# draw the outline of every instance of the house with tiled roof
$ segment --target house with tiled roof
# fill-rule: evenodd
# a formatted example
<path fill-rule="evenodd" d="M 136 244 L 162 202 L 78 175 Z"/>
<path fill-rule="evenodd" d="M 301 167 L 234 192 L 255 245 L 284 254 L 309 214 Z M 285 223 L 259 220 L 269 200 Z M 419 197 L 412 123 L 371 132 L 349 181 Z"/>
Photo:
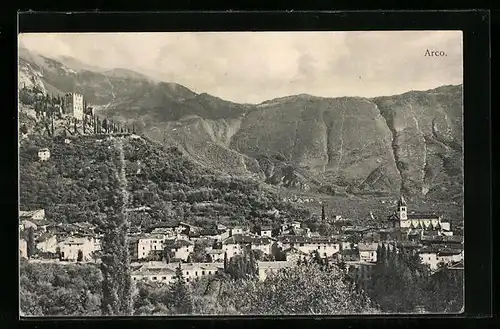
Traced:
<path fill-rule="evenodd" d="M 272 226 L 261 226 L 259 227 L 258 227 L 254 230 L 256 234 L 260 235 L 261 236 L 266 237 L 264 236 L 271 237 L 272 235 L 272 230 L 273 230 Z"/>
<path fill-rule="evenodd" d="M 321 257 L 329 257 L 336 253 L 340 252 L 341 248 L 341 242 L 337 239 L 329 237 L 313 237 L 290 235 L 285 235 L 278 237 L 279 246 L 286 250 L 287 249 L 293 247 L 307 254 L 317 251 Z"/>
<path fill-rule="evenodd" d="M 425 245 L 436 244 L 438 244 L 445 247 L 450 246 L 463 246 L 463 237 L 461 236 L 454 236 L 434 235 L 424 235 L 420 238 L 420 242 Z"/>
<path fill-rule="evenodd" d="M 368 262 L 372 262 L 373 263 L 377 261 L 377 254 L 378 244 L 376 243 L 359 243 L 357 247 L 358 248 L 360 261 Z"/>
<path fill-rule="evenodd" d="M 422 247 L 418 252 L 420 258 L 423 263 L 429 265 L 431 270 L 435 270 L 439 268 L 439 264 L 445 265 L 458 262 L 463 261 L 464 257 L 463 250 L 448 248 Z"/>
<path fill-rule="evenodd" d="M 90 237 L 69 237 L 58 243 L 58 247 L 60 252 L 60 259 L 63 260 L 76 261 L 79 259 L 79 255 L 81 255 L 82 261 L 88 261 L 92 259 L 92 253 L 99 250 L 97 246 L 94 238 Z"/>
<path fill-rule="evenodd" d="M 174 258 L 178 259 L 182 259 L 183 261 L 187 261 L 190 253 L 194 252 L 194 243 L 186 239 L 178 238 L 174 239 L 165 240 L 165 243 L 164 248 L 169 250 L 174 254 Z"/>
<path fill-rule="evenodd" d="M 149 281 L 163 283 L 170 283 L 174 282 L 175 270 L 168 268 L 141 268 L 131 271 L 131 277 L 133 281 Z"/>
<path fill-rule="evenodd" d="M 174 280 L 176 268 L 180 265 L 178 263 L 149 262 L 151 263 L 146 263 L 134 268 L 131 273 L 132 279 L 133 281 L 143 280 L 155 282 L 168 283 L 172 282 Z M 180 264 L 183 275 L 186 281 L 190 281 L 202 277 L 214 275 L 218 272 L 223 270 L 223 263 L 183 263 Z"/>
<path fill-rule="evenodd" d="M 133 239 L 132 250 L 132 254 L 134 258 L 137 257 L 136 259 L 146 259 L 150 257 L 151 252 L 159 251 L 163 250 L 165 241 L 167 237 L 163 234 L 143 234 Z"/>
<path fill-rule="evenodd" d="M 222 242 L 222 248 L 227 254 L 228 260 L 234 256 L 243 254 L 244 250 L 260 250 L 266 254 L 271 254 L 271 249 L 273 242 L 272 238 L 267 237 L 253 236 L 249 234 L 236 234 L 229 237 Z"/>

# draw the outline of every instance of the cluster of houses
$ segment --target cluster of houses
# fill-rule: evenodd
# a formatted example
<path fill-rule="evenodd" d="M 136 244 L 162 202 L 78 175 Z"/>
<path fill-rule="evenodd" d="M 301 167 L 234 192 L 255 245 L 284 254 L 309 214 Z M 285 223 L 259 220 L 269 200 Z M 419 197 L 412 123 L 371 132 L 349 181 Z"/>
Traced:
<path fill-rule="evenodd" d="M 38 209 L 36 210 L 19 212 L 19 223 L 20 237 L 19 242 L 20 258 L 37 258 L 56 259 L 64 261 L 91 261 L 96 259 L 95 253 L 100 250 L 100 242 L 102 235 L 95 232 L 95 228 L 91 224 L 81 223 L 69 224 L 55 223 L 47 220 L 44 209 Z M 31 255 L 28 254 L 28 244 L 32 242 L 35 252 Z M 30 231 L 31 231 L 33 242 L 30 241 Z"/>
<path fill-rule="evenodd" d="M 428 264 L 431 270 L 436 270 L 443 264 L 460 268 L 457 264 L 463 263 L 463 237 L 454 236 L 449 223 L 443 221 L 441 216 L 435 214 L 408 212 L 406 202 L 402 196 L 397 205 L 396 211 L 388 217 L 388 228 L 376 230 L 364 227 L 343 226 L 341 234 L 325 237 L 313 232 L 298 221 L 286 222 L 274 227 L 264 226 L 251 228 L 247 226 L 228 227 L 218 224 L 211 228 L 202 228 L 182 222 L 154 228 L 149 234 L 138 231 L 129 235 L 130 256 L 133 261 L 132 280 L 171 281 L 179 264 L 188 280 L 213 274 L 220 270 L 224 262 L 249 250 L 253 250 L 260 255 L 257 259 L 260 279 L 264 279 L 270 273 L 286 267 L 296 266 L 300 261 L 315 257 L 325 258 L 333 262 L 342 261 L 361 284 L 366 284 L 370 279 L 373 268 L 377 261 L 377 250 L 381 243 L 392 248 L 403 248 L 418 255 L 424 264 Z M 44 210 L 20 211 L 20 230 L 32 228 L 36 231 L 36 248 L 43 253 L 57 254 L 57 259 L 65 261 L 97 261 L 101 237 L 90 224 L 72 224 L 70 228 L 66 225 L 46 222 Z M 20 239 L 20 256 L 27 258 L 26 245 L 27 241 Z M 199 261 L 200 253 L 203 258 L 202 262 L 192 262 L 195 252 Z"/>

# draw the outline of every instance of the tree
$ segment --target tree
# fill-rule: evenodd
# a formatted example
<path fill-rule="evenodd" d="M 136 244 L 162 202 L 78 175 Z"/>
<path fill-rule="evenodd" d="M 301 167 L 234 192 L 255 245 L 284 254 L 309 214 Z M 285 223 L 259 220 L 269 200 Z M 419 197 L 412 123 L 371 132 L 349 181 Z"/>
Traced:
<path fill-rule="evenodd" d="M 256 261 L 253 253 L 250 252 L 243 255 L 236 255 L 231 258 L 227 266 L 227 273 L 234 279 L 255 279 L 258 274 L 258 270 Z"/>
<path fill-rule="evenodd" d="M 83 260 L 83 254 L 82 250 L 78 250 L 77 261 L 80 262 Z"/>
<path fill-rule="evenodd" d="M 22 124 L 24 125 L 21 125 L 20 129 L 19 129 L 21 133 L 26 134 L 28 133 L 28 129 L 26 125 L 27 124 Z"/>
<path fill-rule="evenodd" d="M 182 271 L 181 265 L 180 263 L 176 270 L 174 278 L 174 283 L 170 285 L 171 303 L 172 310 L 177 314 L 192 314 L 192 304 L 191 297 L 189 291 L 186 286 Z"/>
<path fill-rule="evenodd" d="M 295 314 L 340 314 L 377 313 L 370 300 L 366 294 L 356 291 L 355 286 L 345 281 L 345 274 L 333 265 L 327 269 L 321 269 L 320 265 L 312 263 L 308 265 L 304 264 L 297 266 L 280 270 L 267 277 L 264 281 L 257 281 L 241 280 L 230 282 L 224 282 L 220 292 L 218 301 L 222 308 L 235 309 L 237 314 L 284 315 Z"/>
<path fill-rule="evenodd" d="M 228 263 L 228 259 L 227 252 L 224 252 L 224 272 L 227 272 Z"/>
<path fill-rule="evenodd" d="M 112 189 L 108 194 L 110 200 L 112 200 L 113 205 L 108 212 L 107 217 L 101 228 L 104 232 L 104 236 L 102 242 L 102 257 L 101 270 L 103 274 L 102 297 L 103 295 L 101 307 L 104 315 L 132 315 L 131 281 L 130 268 L 130 256 L 128 248 L 127 234 L 129 229 L 129 223 L 127 215 L 128 196 L 125 175 L 125 168 L 120 165 L 124 162 L 124 151 L 122 147 L 118 147 L 117 161 L 119 168 L 113 170 L 117 171 L 115 175 L 109 175 L 115 179 L 111 182 L 117 187 Z"/>
<path fill-rule="evenodd" d="M 33 227 L 29 227 L 28 229 L 27 246 L 27 256 L 29 260 L 33 255 L 34 255 L 36 250 L 34 233 L 34 229 Z"/>

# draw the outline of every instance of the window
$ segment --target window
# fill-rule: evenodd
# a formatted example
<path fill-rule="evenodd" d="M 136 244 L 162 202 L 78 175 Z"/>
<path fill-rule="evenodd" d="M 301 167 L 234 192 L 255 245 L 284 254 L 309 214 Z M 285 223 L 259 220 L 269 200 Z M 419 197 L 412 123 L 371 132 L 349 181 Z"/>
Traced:
<path fill-rule="evenodd" d="M 318 246 L 317 248 L 319 251 L 320 247 L 320 246 Z"/>
<path fill-rule="evenodd" d="M 163 275 L 162 280 L 166 280 L 166 277 L 164 276 Z"/>
<path fill-rule="evenodd" d="M 156 280 L 157 280 L 157 277 L 156 276 L 151 279 Z"/>
<path fill-rule="evenodd" d="M 136 280 L 136 277 L 133 277 L 133 280 Z"/>
<path fill-rule="evenodd" d="M 205 275 L 205 271 L 202 271 L 202 275 Z"/>
<path fill-rule="evenodd" d="M 189 272 L 187 270 L 186 275 L 189 276 Z"/>
<path fill-rule="evenodd" d="M 237 249 L 237 248 L 236 244 L 233 248 L 233 249 Z"/>
<path fill-rule="evenodd" d="M 325 244 L 324 249 L 326 249 L 326 245 Z"/>
<path fill-rule="evenodd" d="M 195 276 L 198 276 L 198 272 L 196 270 L 195 272 Z"/>
<path fill-rule="evenodd" d="M 208 271 L 208 274 L 211 274 L 211 271 Z"/>
<path fill-rule="evenodd" d="M 325 258 L 327 255 L 326 251 L 324 254 Z"/>
<path fill-rule="evenodd" d="M 304 243 L 300 243 L 299 246 L 304 246 Z"/>

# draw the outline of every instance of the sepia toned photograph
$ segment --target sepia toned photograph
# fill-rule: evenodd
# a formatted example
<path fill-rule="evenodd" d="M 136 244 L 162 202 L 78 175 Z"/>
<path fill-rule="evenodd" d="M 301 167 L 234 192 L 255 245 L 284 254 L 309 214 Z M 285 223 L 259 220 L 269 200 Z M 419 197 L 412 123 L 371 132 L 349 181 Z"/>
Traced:
<path fill-rule="evenodd" d="M 464 311 L 463 39 L 461 31 L 421 31 L 66 33 L 22 33 L 18 35 L 19 268 L 20 315 L 24 317 L 311 315 L 456 314 Z"/>

